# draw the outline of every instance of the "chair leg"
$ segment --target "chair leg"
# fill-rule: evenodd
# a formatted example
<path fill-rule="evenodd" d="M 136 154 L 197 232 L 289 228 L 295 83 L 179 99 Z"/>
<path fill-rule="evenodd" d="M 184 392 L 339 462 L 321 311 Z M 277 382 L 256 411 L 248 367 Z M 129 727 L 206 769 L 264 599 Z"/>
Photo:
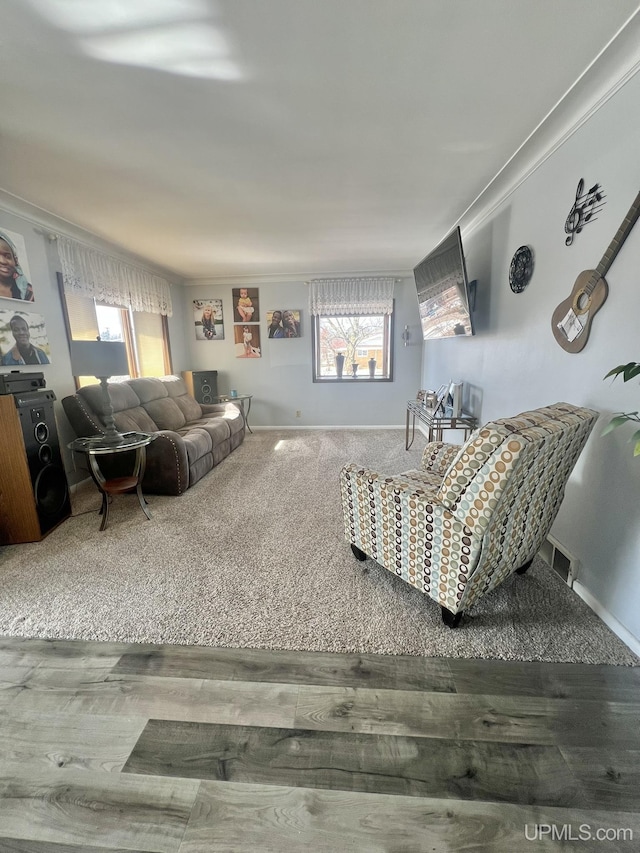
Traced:
<path fill-rule="evenodd" d="M 363 561 L 367 559 L 367 555 L 363 551 L 353 544 L 351 544 L 351 549 L 355 557 L 359 561 Z"/>
<path fill-rule="evenodd" d="M 463 611 L 460 611 L 454 614 L 444 606 L 441 606 L 442 613 L 442 617 L 444 624 L 448 627 L 452 629 L 456 628 L 459 624 L 463 615 Z"/>
<path fill-rule="evenodd" d="M 522 566 L 515 570 L 515 573 L 522 575 L 522 574 L 527 573 L 526 572 L 532 564 L 533 560 L 533 558 L 526 563 Z"/>

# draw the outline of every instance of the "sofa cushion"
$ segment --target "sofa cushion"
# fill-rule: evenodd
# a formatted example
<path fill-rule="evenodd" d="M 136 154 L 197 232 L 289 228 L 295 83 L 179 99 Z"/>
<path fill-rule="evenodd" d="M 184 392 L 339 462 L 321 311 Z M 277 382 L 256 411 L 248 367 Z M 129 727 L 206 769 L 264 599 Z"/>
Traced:
<path fill-rule="evenodd" d="M 218 418 L 210 419 L 204 418 L 188 425 L 177 431 L 186 438 L 193 432 L 204 432 L 209 435 L 211 443 L 209 449 L 213 446 L 228 439 L 230 435 L 230 429 L 229 424 L 226 418 Z"/>
<path fill-rule="evenodd" d="M 179 431 L 186 424 L 186 419 L 184 414 L 176 403 L 174 399 L 167 398 L 151 401 L 145 404 L 145 408 L 151 417 L 158 425 L 160 429 Z"/>
<path fill-rule="evenodd" d="M 169 396 L 165 383 L 157 378 L 143 377 L 129 380 L 127 383 L 137 396 L 141 404 L 146 407 L 146 404 L 151 401 L 165 398 Z"/>
<path fill-rule="evenodd" d="M 109 395 L 114 412 L 116 412 L 135 407 L 140 406 L 140 400 L 127 381 L 122 383 L 108 383 Z M 98 384 L 94 384 L 80 388 L 77 393 L 87 404 L 90 408 L 97 413 L 103 413 L 104 409 L 103 400 L 103 393 L 102 386 Z"/>
<path fill-rule="evenodd" d="M 186 420 L 184 414 L 169 395 L 165 382 L 158 378 L 136 378 L 128 382 L 137 395 L 142 405 L 159 429 L 177 431 L 185 424 Z"/>
<path fill-rule="evenodd" d="M 179 407 L 185 418 L 187 423 L 195 421 L 202 417 L 202 409 L 199 403 L 194 398 L 187 394 L 173 398 L 175 403 Z"/>
<path fill-rule="evenodd" d="M 122 433 L 131 431 L 152 433 L 158 431 L 158 426 L 143 407 L 139 406 L 114 413 L 114 421 L 117 430 Z"/>
<path fill-rule="evenodd" d="M 201 405 L 189 393 L 184 380 L 176 376 L 167 376 L 161 380 L 164 384 L 170 398 L 173 399 L 182 412 L 187 423 L 195 421 L 201 418 L 203 414 Z"/>
<path fill-rule="evenodd" d="M 198 428 L 185 428 L 181 436 L 183 440 L 187 454 L 188 463 L 190 467 L 199 459 L 211 453 L 213 444 L 211 436 L 206 430 Z"/>

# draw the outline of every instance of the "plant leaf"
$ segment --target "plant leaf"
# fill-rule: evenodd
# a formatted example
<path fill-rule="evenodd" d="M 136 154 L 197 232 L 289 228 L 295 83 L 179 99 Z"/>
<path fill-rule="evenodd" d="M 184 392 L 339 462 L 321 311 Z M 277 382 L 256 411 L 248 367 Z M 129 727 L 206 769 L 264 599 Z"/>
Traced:
<path fill-rule="evenodd" d="M 632 379 L 636 376 L 640 374 L 640 365 L 636 363 L 629 363 L 626 367 L 624 371 L 623 381 L 626 382 Z"/>
<path fill-rule="evenodd" d="M 612 419 L 607 425 L 603 431 L 602 436 L 606 435 L 611 432 L 616 428 L 620 426 L 631 419 L 625 414 L 620 414 Z"/>
<path fill-rule="evenodd" d="M 621 365 L 609 371 L 603 378 L 605 379 L 611 376 L 617 376 L 625 371 L 630 365 L 634 363 L 630 363 L 626 365 Z"/>
<path fill-rule="evenodd" d="M 634 433 L 631 440 L 635 442 L 634 449 L 634 454 L 633 452 L 634 457 L 640 456 L 640 429 Z"/>

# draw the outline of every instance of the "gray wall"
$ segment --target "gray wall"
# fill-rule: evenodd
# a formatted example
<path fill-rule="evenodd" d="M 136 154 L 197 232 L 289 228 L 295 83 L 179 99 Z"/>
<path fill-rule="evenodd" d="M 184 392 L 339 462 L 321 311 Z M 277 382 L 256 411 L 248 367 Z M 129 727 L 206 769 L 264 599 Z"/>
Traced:
<path fill-rule="evenodd" d="M 233 338 L 232 288 L 244 286 L 244 282 L 222 283 L 217 281 L 189 283 L 184 292 L 184 313 L 190 320 L 186 327 L 189 359 L 179 365 L 174 361 L 175 369 L 215 369 L 219 371 L 219 391 L 226 394 L 231 388 L 254 395 L 250 419 L 251 425 L 270 427 L 349 426 L 398 426 L 404 423 L 407 399 L 414 398 L 419 387 L 422 344 L 418 321 L 415 285 L 411 278 L 403 278 L 395 285 L 394 338 L 394 381 L 387 383 L 312 383 L 311 322 L 308 307 L 308 286 L 302 281 L 280 282 L 252 280 L 247 286 L 259 288 L 262 355 L 260 359 L 235 358 Z M 225 341 L 196 341 L 193 322 L 193 299 L 222 298 L 225 329 Z M 293 340 L 269 340 L 266 336 L 266 312 L 278 308 L 301 309 L 302 338 Z M 411 343 L 405 348 L 401 337 L 405 324 L 410 325 Z"/>
<path fill-rule="evenodd" d="M 640 189 L 640 75 L 636 75 L 532 174 L 496 211 L 463 237 L 469 274 L 479 280 L 476 338 L 425 343 L 423 363 L 423 387 L 434 387 L 452 377 L 467 382 L 477 416 L 483 421 L 561 400 L 592 407 L 603 413 L 571 478 L 553 534 L 581 562 L 580 581 L 592 597 L 638 640 L 640 630 L 640 459 L 633 460 L 629 439 L 634 429 L 630 425 L 602 438 L 601 432 L 613 412 L 640 409 L 639 383 L 602 381 L 609 368 L 640 359 L 639 319 L 640 315 L 640 223 L 636 225 L 607 274 L 609 297 L 593 321 L 590 339 L 581 354 L 567 354 L 554 340 L 549 322 L 556 305 L 568 296 L 579 272 L 597 266 Z M 608 197 L 597 221 L 588 224 L 569 247 L 565 246 L 564 224 L 581 176 L 588 187 L 599 181 Z M 509 264 L 516 248 L 529 244 L 535 253 L 535 270 L 524 293 L 514 295 L 508 285 Z"/>

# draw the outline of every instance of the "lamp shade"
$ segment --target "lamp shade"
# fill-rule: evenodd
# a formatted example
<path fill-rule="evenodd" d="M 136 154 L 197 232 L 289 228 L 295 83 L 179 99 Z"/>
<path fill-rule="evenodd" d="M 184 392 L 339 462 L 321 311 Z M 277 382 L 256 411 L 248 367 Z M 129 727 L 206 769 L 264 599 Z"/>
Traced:
<path fill-rule="evenodd" d="M 125 342 L 103 341 L 71 341 L 71 361 L 74 376 L 94 376 L 98 378 L 128 375 L 129 367 Z"/>

